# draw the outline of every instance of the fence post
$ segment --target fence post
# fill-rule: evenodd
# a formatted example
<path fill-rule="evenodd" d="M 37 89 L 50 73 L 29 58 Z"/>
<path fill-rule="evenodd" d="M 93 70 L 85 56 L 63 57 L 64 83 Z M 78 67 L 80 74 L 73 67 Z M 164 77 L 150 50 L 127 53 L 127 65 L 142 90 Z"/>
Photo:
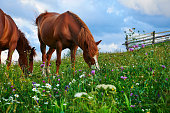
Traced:
<path fill-rule="evenodd" d="M 155 31 L 153 31 L 153 39 L 152 44 L 156 43 L 155 42 Z"/>
<path fill-rule="evenodd" d="M 127 34 L 125 39 L 126 39 L 125 43 L 127 51 L 129 50 L 128 43 L 128 35 Z"/>

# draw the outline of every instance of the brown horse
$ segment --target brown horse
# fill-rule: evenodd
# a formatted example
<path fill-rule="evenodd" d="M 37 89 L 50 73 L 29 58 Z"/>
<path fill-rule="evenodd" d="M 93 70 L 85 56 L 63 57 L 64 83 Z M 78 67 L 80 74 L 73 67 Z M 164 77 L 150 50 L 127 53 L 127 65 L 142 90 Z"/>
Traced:
<path fill-rule="evenodd" d="M 36 24 L 38 28 L 38 35 L 40 43 L 40 46 L 42 54 L 42 61 L 44 62 L 46 61 L 46 57 L 47 55 L 47 64 L 46 62 L 47 70 L 48 73 L 49 69 L 49 62 L 51 58 L 52 53 L 56 50 L 57 54 L 56 67 L 56 73 L 58 74 L 60 63 L 61 65 L 61 51 L 66 48 L 69 48 L 71 51 L 71 57 L 72 67 L 75 67 L 75 54 L 77 50 L 78 46 L 83 50 L 83 56 L 85 61 L 89 66 L 90 68 L 93 64 L 94 65 L 99 69 L 98 60 L 98 50 L 97 45 L 102 41 L 100 40 L 99 42 L 95 42 L 93 37 L 90 31 L 85 23 L 75 14 L 69 11 L 66 12 L 62 14 L 60 14 L 52 12 L 46 12 L 39 15 L 36 19 Z M 46 55 L 46 44 L 50 47 Z"/>
<path fill-rule="evenodd" d="M 32 72 L 33 68 L 33 56 L 36 56 L 35 49 L 30 46 L 28 41 L 25 37 L 24 33 L 21 32 L 18 28 L 13 20 L 10 16 L 6 14 L 0 9 L 0 64 L 1 62 L 1 51 L 3 51 L 7 49 L 9 49 L 8 53 L 7 62 L 7 69 L 9 69 L 10 64 L 11 66 L 12 55 L 15 49 L 18 51 L 19 55 L 19 64 L 23 72 L 27 74 L 28 72 Z"/>

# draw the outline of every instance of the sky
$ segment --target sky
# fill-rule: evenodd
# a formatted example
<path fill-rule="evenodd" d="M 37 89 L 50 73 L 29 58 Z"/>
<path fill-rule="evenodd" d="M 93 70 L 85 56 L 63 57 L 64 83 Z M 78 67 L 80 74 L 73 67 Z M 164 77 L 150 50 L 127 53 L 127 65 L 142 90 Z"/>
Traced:
<path fill-rule="evenodd" d="M 150 32 L 155 31 L 157 32 L 170 30 L 170 0 L 0 0 L 0 7 L 4 12 L 12 17 L 16 23 L 19 29 L 20 29 L 24 32 L 32 47 L 36 47 L 37 56 L 34 58 L 37 60 L 41 60 L 40 44 L 38 40 L 37 33 L 37 28 L 35 25 L 35 20 L 38 15 L 46 11 L 51 12 L 63 13 L 69 10 L 73 12 L 79 16 L 86 24 L 89 28 L 96 42 L 97 41 L 102 40 L 98 47 L 100 52 L 109 52 L 122 51 L 126 51 L 125 47 L 121 44 L 125 42 L 125 36 L 124 31 L 127 31 L 128 29 L 135 28 L 140 31 Z M 6 61 L 7 51 L 3 51 L 2 54 L 2 61 Z M 13 60 L 16 61 L 18 60 L 18 53 L 15 51 L 13 55 Z M 62 52 L 62 56 L 68 52 L 68 49 Z M 56 53 L 54 53 L 53 58 L 56 58 Z"/>

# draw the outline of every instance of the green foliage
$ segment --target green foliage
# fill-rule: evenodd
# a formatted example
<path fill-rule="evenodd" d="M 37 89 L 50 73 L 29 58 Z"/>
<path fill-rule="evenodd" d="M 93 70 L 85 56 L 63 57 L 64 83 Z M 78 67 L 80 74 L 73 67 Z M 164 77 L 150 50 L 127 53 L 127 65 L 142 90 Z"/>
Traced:
<path fill-rule="evenodd" d="M 95 70 L 95 74 L 92 74 L 86 63 L 84 61 L 82 55 L 77 56 L 76 59 L 75 70 L 71 69 L 70 57 L 65 57 L 62 61 L 59 72 L 59 76 L 55 74 L 56 67 L 55 65 L 55 61 L 52 61 L 50 66 L 51 72 L 48 76 L 44 77 L 41 70 L 41 62 L 35 62 L 33 74 L 28 76 L 28 77 L 24 75 L 18 65 L 11 65 L 10 70 L 6 70 L 6 65 L 0 65 L 0 112 L 15 112 L 19 113 L 22 112 L 26 112 L 59 113 L 67 113 L 71 112 L 86 113 L 95 113 L 93 112 L 102 113 L 138 113 L 142 112 L 147 113 L 168 113 L 170 110 L 170 100 L 169 63 L 169 42 L 160 44 L 154 45 L 139 49 L 135 48 L 135 50 L 127 52 L 119 53 L 100 53 L 99 58 L 100 71 Z M 100 85 L 100 88 L 97 86 Z M 116 89 L 114 87 L 115 85 Z"/>

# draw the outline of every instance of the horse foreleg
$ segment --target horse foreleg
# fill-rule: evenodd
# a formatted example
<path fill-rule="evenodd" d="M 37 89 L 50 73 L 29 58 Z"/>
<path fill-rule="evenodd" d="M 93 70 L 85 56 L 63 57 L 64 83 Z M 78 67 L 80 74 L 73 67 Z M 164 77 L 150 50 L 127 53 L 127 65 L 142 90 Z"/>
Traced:
<path fill-rule="evenodd" d="M 10 48 L 8 52 L 7 63 L 7 69 L 8 71 L 11 64 L 12 59 L 12 55 L 15 49 L 14 48 Z"/>
<path fill-rule="evenodd" d="M 50 73 L 50 67 L 49 69 L 50 60 L 52 55 L 55 50 L 56 49 L 50 48 L 49 49 L 47 53 L 47 61 L 46 65 L 47 69 L 45 70 L 47 70 L 47 74 Z"/>
<path fill-rule="evenodd" d="M 74 75 L 75 69 L 75 57 L 78 46 L 76 46 L 72 48 L 71 51 L 71 61 L 72 67 L 74 71 L 73 73 Z"/>
<path fill-rule="evenodd" d="M 42 55 L 42 60 L 43 64 L 45 64 L 46 60 L 46 45 L 44 43 L 40 43 L 40 47 Z M 42 75 L 45 76 L 46 76 L 45 69 L 45 65 L 44 65 L 42 71 Z"/>
<path fill-rule="evenodd" d="M 61 63 L 61 58 L 62 44 L 61 43 L 57 43 L 56 48 L 57 55 L 56 66 L 56 73 L 58 76 L 59 68 L 59 67 Z"/>

